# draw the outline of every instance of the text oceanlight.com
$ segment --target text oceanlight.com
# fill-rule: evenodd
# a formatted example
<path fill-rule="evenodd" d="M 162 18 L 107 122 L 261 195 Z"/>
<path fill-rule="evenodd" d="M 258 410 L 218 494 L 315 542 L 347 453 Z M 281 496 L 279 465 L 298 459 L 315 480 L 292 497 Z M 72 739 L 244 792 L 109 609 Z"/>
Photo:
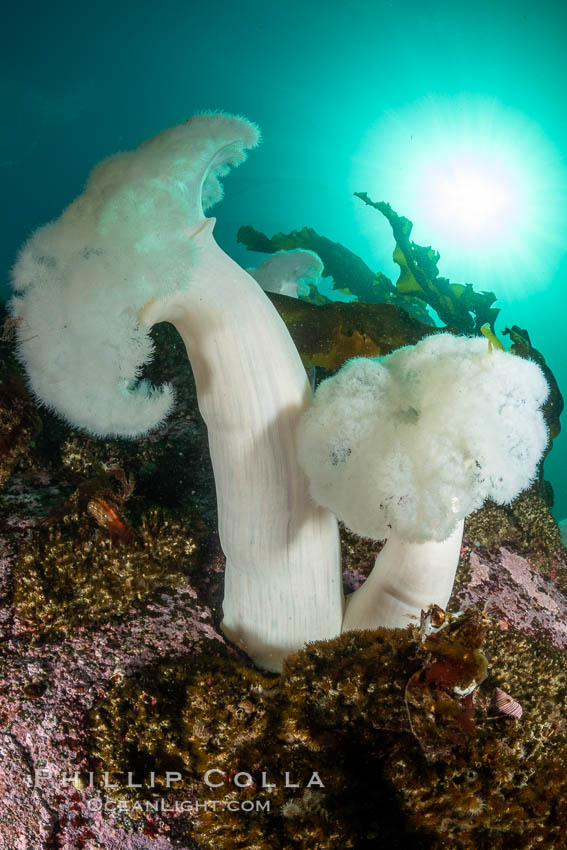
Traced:
<path fill-rule="evenodd" d="M 161 798 L 154 800 L 137 801 L 121 800 L 104 800 L 100 797 L 94 797 L 86 801 L 87 808 L 92 812 L 117 812 L 126 811 L 130 813 L 177 813 L 181 812 L 195 814 L 206 811 L 238 811 L 246 813 L 259 812 L 271 812 L 271 800 L 231 800 L 226 802 L 215 800 L 168 800 Z"/>

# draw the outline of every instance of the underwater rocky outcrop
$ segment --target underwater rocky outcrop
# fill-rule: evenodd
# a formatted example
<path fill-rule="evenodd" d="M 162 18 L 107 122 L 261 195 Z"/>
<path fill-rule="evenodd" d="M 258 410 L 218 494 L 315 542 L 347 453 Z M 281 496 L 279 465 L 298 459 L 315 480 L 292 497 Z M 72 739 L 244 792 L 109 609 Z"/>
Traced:
<path fill-rule="evenodd" d="M 95 440 L 57 420 L 28 396 L 9 340 L 5 341 L 0 404 L 3 486 L 0 505 L 0 844 L 18 850 L 113 850 L 247 848 L 487 848 L 557 847 L 566 826 L 564 806 L 567 750 L 565 725 L 567 584 L 566 553 L 548 506 L 536 487 L 503 508 L 489 504 L 467 519 L 457 579 L 448 610 L 467 612 L 456 620 L 439 611 L 408 629 L 352 633 L 310 646 L 289 658 L 281 677 L 262 674 L 219 633 L 224 562 L 216 530 L 216 502 L 206 437 L 181 341 L 171 327 L 161 326 L 151 331 L 161 354 L 145 371 L 152 384 L 173 381 L 178 401 L 172 419 L 144 440 Z M 327 375 L 352 356 L 382 354 L 425 337 L 433 328 L 396 303 L 316 305 L 271 295 L 307 365 Z M 355 590 L 369 572 L 381 544 L 341 531 L 345 590 Z M 548 422 L 558 419 L 562 408 L 557 395 Z M 105 771 L 117 779 L 118 788 L 105 788 Z M 528 336 L 513 328 L 517 347 Z M 270 803 L 270 809 L 255 807 L 256 799 Z"/>
<path fill-rule="evenodd" d="M 116 683 L 92 713 L 93 771 L 104 763 L 119 775 L 155 775 L 155 789 L 130 789 L 130 811 L 145 822 L 145 806 L 165 797 L 172 809 L 180 794 L 207 802 L 195 816 L 179 815 L 170 824 L 172 835 L 180 839 L 196 836 L 204 848 L 440 848 L 445 846 L 527 848 L 558 841 L 567 823 L 566 790 L 567 726 L 563 708 L 567 691 L 567 668 L 563 653 L 501 626 L 474 606 L 438 630 L 414 628 L 345 634 L 335 640 L 316 643 L 289 658 L 279 679 L 269 679 L 236 663 L 206 657 L 159 664 Z M 180 777 L 174 790 L 165 787 L 168 769 Z"/>
<path fill-rule="evenodd" d="M 329 373 L 335 372 L 351 357 L 372 357 L 387 354 L 402 345 L 415 343 L 437 330 L 392 305 L 382 303 L 370 304 L 333 302 L 319 306 L 297 299 L 271 293 L 266 293 L 284 320 L 306 368 L 315 367 Z"/>

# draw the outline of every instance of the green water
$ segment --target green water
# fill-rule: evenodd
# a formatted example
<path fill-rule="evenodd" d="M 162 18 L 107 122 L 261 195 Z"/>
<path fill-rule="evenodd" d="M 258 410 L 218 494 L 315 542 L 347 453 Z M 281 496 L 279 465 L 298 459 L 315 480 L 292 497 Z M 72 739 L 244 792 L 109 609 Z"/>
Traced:
<path fill-rule="evenodd" d="M 416 104 L 434 103 L 484 98 L 525 117 L 556 152 L 556 166 L 566 154 L 566 68 L 567 6 L 554 2 L 478 2 L 474 4 L 419 2 L 298 2 L 168 2 L 27 3 L 4 13 L 0 44 L 2 116 L 0 167 L 4 200 L 0 253 L 2 296 L 8 295 L 7 274 L 19 246 L 34 228 L 55 217 L 80 190 L 93 164 L 111 153 L 136 146 L 141 140 L 203 109 L 222 109 L 247 116 L 262 127 L 265 142 L 230 179 L 223 204 L 216 208 L 218 242 L 245 267 L 255 262 L 234 239 L 239 225 L 248 223 L 269 234 L 309 226 L 358 253 L 370 265 L 394 277 L 391 236 L 384 221 L 372 236 L 363 228 L 352 190 L 382 191 L 369 154 L 361 161 L 362 144 L 373 127 Z M 553 191 L 553 174 L 546 184 L 556 206 L 553 221 L 537 222 L 524 240 L 541 261 L 531 287 L 516 246 L 512 248 L 507 279 L 486 269 L 480 286 L 504 295 L 497 330 L 514 323 L 529 330 L 534 346 L 543 352 L 565 394 L 567 390 L 567 364 L 564 352 L 567 269 L 566 202 Z M 547 462 L 547 475 L 555 489 L 557 518 L 567 517 L 567 437 L 561 436 Z M 392 159 L 387 187 L 403 176 L 404 165 Z M 416 221 L 416 240 L 429 243 L 428 221 Z M 456 267 L 441 260 L 441 273 L 459 281 Z M 377 159 L 388 165 L 378 145 Z"/>

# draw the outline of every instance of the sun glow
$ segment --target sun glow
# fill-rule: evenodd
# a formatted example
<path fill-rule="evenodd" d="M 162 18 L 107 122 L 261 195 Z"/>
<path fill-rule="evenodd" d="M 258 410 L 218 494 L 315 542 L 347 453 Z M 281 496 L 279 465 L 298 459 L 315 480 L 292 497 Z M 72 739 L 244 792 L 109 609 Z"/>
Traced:
<path fill-rule="evenodd" d="M 425 165 L 417 187 L 421 206 L 429 211 L 428 218 L 436 228 L 444 230 L 453 242 L 479 249 L 504 237 L 511 238 L 518 227 L 521 209 L 526 207 L 525 191 L 520 177 L 509 172 L 505 164 L 476 157 L 474 153 L 463 152 L 449 161 L 433 162 L 430 166 Z"/>
<path fill-rule="evenodd" d="M 431 98 L 384 116 L 368 133 L 354 162 L 352 185 L 356 191 L 366 191 L 375 200 L 385 200 L 414 222 L 413 240 L 441 251 L 440 273 L 456 282 L 472 283 L 477 290 L 492 289 L 500 298 L 519 297 L 548 285 L 567 246 L 567 176 L 560 157 L 539 127 L 525 116 L 487 98 L 464 96 L 457 98 Z M 384 244 L 382 233 L 387 226 L 369 207 L 358 208 L 359 223 L 368 236 Z"/>

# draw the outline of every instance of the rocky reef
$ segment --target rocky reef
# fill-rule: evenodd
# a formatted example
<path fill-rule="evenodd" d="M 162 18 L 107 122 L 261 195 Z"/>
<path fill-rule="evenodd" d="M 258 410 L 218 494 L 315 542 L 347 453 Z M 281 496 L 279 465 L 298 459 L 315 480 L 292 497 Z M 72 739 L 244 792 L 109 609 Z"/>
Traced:
<path fill-rule="evenodd" d="M 224 561 L 217 535 L 214 485 L 206 437 L 181 341 L 169 326 L 152 330 L 160 356 L 147 370 L 152 383 L 173 378 L 178 401 L 172 419 L 149 437 L 132 441 L 95 440 L 62 424 L 30 398 L 13 355 L 9 324 L 0 346 L 0 684 L 0 845 L 17 850 L 168 850 L 386 848 L 441 850 L 449 847 L 512 850 L 560 846 L 567 826 L 567 664 L 567 555 L 540 482 L 505 508 L 488 504 L 467 520 L 456 584 L 447 611 L 432 609 L 408 629 L 355 632 L 311 645 L 288 658 L 281 676 L 263 674 L 219 633 Z M 306 364 L 326 375 L 354 354 L 381 355 L 433 332 L 423 299 L 412 292 L 414 310 L 402 308 L 403 292 L 370 304 L 312 304 L 273 295 Z M 381 545 L 341 530 L 345 591 L 353 591 L 367 576 Z M 349 259 L 336 243 L 315 246 L 346 288 Z M 489 292 L 468 317 L 475 326 L 494 315 Z M 426 263 L 392 213 L 406 247 L 406 265 Z M 352 261 L 353 276 L 370 291 L 385 285 Z M 536 357 L 525 334 L 516 328 L 511 336 L 520 356 Z M 299 246 L 299 236 L 285 244 L 255 235 L 262 250 Z M 560 421 L 560 393 L 548 411 L 548 422 Z M 314 231 L 299 233 L 307 247 L 313 247 Z"/>

